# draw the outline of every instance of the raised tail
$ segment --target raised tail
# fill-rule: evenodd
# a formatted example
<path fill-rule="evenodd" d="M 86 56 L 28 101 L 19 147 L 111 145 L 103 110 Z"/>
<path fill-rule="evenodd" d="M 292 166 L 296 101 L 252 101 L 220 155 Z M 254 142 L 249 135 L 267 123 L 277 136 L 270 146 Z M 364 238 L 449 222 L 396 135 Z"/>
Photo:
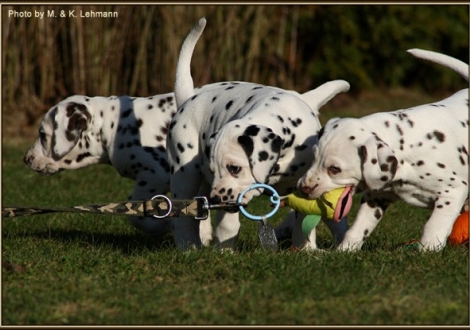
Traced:
<path fill-rule="evenodd" d="M 410 49 L 406 51 L 410 53 L 415 57 L 427 60 L 432 62 L 437 63 L 449 68 L 454 71 L 461 75 L 462 77 L 468 81 L 469 73 L 469 65 L 459 60 L 449 56 L 435 52 L 414 48 L 416 49 Z"/>
<path fill-rule="evenodd" d="M 350 86 L 349 83 L 343 80 L 334 80 L 325 83 L 315 89 L 300 95 L 301 99 L 305 101 L 312 109 L 318 116 L 318 110 L 335 96 L 339 93 L 349 91 Z"/>
<path fill-rule="evenodd" d="M 194 85 L 191 73 L 191 60 L 195 46 L 205 27 L 206 23 L 206 19 L 204 17 L 199 19 L 187 36 L 182 45 L 180 52 L 176 70 L 176 76 L 174 89 L 177 106 L 181 106 L 185 101 L 195 94 L 194 91 Z"/>

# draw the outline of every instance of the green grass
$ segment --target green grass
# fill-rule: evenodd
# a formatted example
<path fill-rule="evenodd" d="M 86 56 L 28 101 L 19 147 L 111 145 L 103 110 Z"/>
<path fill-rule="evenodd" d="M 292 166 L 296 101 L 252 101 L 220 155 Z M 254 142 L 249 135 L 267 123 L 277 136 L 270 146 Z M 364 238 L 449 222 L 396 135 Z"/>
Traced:
<path fill-rule="evenodd" d="M 2 220 L 2 325 L 9 325 L 255 325 L 469 325 L 469 310 L 468 249 L 464 247 L 447 247 L 439 253 L 421 253 L 396 247 L 401 243 L 419 237 L 430 210 L 416 208 L 400 202 L 392 205 L 361 251 L 356 253 L 340 253 L 331 250 L 332 238 L 323 222 L 318 227 L 318 243 L 328 251 L 321 253 L 302 253 L 289 251 L 290 241 L 281 242 L 281 250 L 276 253 L 263 250 L 258 243 L 256 223 L 243 219 L 237 253 L 219 253 L 211 247 L 182 253 L 176 249 L 170 235 L 160 238 L 144 235 L 129 225 L 125 217 L 66 213 L 57 213 Z M 131 191 L 134 182 L 119 177 L 111 167 L 97 166 L 45 177 L 30 171 L 21 161 L 28 144 L 24 141 L 13 144 L 4 143 L 2 151 L 2 206 L 66 206 L 123 201 Z M 269 209 L 267 199 L 259 198 L 250 203 L 249 209 L 261 212 Z M 280 222 L 287 210 L 281 209 L 270 222 L 274 225 Z M 358 196 L 349 218 L 353 220 L 357 211 Z"/>
<path fill-rule="evenodd" d="M 124 217 L 62 213 L 2 220 L 3 273 L 3 325 L 74 324 L 219 324 L 268 324 L 335 325 L 371 324 L 404 325 L 434 324 L 459 325 L 468 324 L 468 249 L 446 247 L 442 252 L 422 254 L 395 248 L 395 245 L 420 236 L 421 228 L 430 211 L 397 203 L 392 206 L 363 249 L 357 253 L 296 253 L 288 250 L 289 242 L 283 242 L 283 248 L 277 253 L 265 251 L 259 246 L 255 224 L 243 218 L 238 252 L 234 254 L 221 254 L 210 248 L 182 253 L 176 250 L 170 236 L 154 238 L 142 234 L 132 228 Z M 125 200 L 133 182 L 118 177 L 111 167 L 100 166 L 44 177 L 30 171 L 21 161 L 24 148 L 3 146 L 3 205 L 65 206 Z M 333 243 L 324 223 L 318 226 L 318 243 L 327 249 Z M 250 204 L 250 209 L 268 209 L 267 200 L 262 198 Z M 282 210 L 271 222 L 276 225 L 287 210 Z M 351 214 L 351 220 L 356 212 L 356 205 Z"/>

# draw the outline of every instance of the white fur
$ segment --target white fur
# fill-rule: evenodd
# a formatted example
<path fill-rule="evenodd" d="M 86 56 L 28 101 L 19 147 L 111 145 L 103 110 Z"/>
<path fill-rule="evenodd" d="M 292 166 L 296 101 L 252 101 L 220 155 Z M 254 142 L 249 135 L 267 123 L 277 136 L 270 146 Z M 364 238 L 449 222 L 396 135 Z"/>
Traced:
<path fill-rule="evenodd" d="M 81 95 L 70 96 L 49 109 L 44 116 L 39 129 L 39 135 L 24 157 L 25 164 L 36 172 L 47 175 L 54 174 L 60 171 L 77 169 L 100 163 L 113 166 L 122 177 L 126 177 L 136 181 L 130 200 L 145 200 L 157 195 L 169 192 L 170 177 L 166 145 L 166 131 L 171 119 L 177 110 L 173 92 L 147 97 L 112 96 L 108 97 L 89 97 Z M 163 220 L 152 218 L 128 217 L 129 221 L 137 228 L 151 234 L 164 234 L 171 229 L 169 220 Z M 195 91 L 210 89 L 212 85 L 207 85 Z"/>
<path fill-rule="evenodd" d="M 426 224 L 420 241 L 422 250 L 439 250 L 444 247 L 452 226 L 468 196 L 468 89 L 464 89 L 441 101 L 412 108 L 388 113 L 377 113 L 357 119 L 348 118 L 331 120 L 325 125 L 323 133 L 314 149 L 314 161 L 311 167 L 298 183 L 299 189 L 310 198 L 316 198 L 323 193 L 339 187 L 351 186 L 359 192 L 364 191 L 363 200 L 354 223 L 337 249 L 344 250 L 360 250 L 365 238 L 369 236 L 382 217 L 389 203 L 399 198 L 412 205 L 431 208 L 433 212 Z M 439 63 L 455 70 L 468 80 L 468 65 L 450 57 L 428 51 L 412 50 L 413 55 Z"/>
<path fill-rule="evenodd" d="M 192 53 L 205 25 L 205 19 L 201 19 L 188 35 L 181 49 L 175 84 L 175 92 L 178 103 L 178 111 L 171 123 L 168 138 L 168 150 L 172 173 L 171 182 L 171 192 L 175 198 L 189 198 L 196 195 L 209 195 L 213 202 L 223 202 L 234 201 L 242 190 L 257 182 L 269 183 L 281 194 L 286 194 L 294 190 L 298 179 L 305 171 L 312 160 L 311 148 L 317 141 L 317 131 L 321 128 L 317 117 L 318 109 L 338 93 L 347 91 L 350 87 L 347 82 L 340 80 L 329 82 L 312 91 L 304 94 L 247 82 L 229 82 L 219 83 L 219 87 L 195 95 L 191 88 L 193 84 L 189 69 Z M 185 249 L 190 246 L 200 246 L 199 236 L 210 240 L 212 233 L 210 227 L 206 226 L 200 229 L 199 235 L 197 223 L 190 217 L 174 219 L 173 224 L 175 241 L 178 246 Z M 236 243 L 240 226 L 238 214 L 220 211 L 217 216 L 217 224 L 215 230 L 216 243 L 219 247 L 233 249 Z M 252 190 L 246 195 L 245 202 L 260 194 L 263 190 Z M 234 168 L 239 169 L 237 173 L 231 172 Z"/>

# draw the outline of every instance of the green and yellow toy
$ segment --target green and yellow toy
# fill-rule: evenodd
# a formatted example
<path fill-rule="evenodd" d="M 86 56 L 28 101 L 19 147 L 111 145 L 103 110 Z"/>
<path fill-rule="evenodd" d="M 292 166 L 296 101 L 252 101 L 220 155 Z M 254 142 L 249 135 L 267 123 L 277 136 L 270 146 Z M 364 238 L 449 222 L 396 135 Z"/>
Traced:
<path fill-rule="evenodd" d="M 311 200 L 304 197 L 298 192 L 293 193 L 282 199 L 281 206 L 288 206 L 296 211 L 307 214 L 302 223 L 302 230 L 307 238 L 312 229 L 320 222 L 321 217 L 323 217 L 338 222 L 349 213 L 352 205 L 352 194 L 351 187 L 345 187 L 343 188 L 339 188 L 323 194 L 317 199 Z"/>

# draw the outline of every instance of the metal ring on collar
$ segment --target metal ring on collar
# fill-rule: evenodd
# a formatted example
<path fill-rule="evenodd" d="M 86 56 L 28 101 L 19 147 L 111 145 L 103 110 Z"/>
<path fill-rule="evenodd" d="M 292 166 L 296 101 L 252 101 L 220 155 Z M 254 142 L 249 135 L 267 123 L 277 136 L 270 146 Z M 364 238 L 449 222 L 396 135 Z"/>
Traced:
<path fill-rule="evenodd" d="M 161 198 L 165 200 L 168 206 L 168 212 L 165 214 L 161 216 L 157 215 L 152 215 L 153 217 L 161 219 L 161 218 L 165 218 L 169 216 L 172 210 L 172 203 L 170 199 L 167 196 L 163 195 L 156 195 L 150 199 L 153 200 L 157 198 Z"/>
<path fill-rule="evenodd" d="M 244 207 L 240 205 L 239 208 L 242 214 L 249 219 L 255 221 L 262 221 L 272 216 L 276 213 L 280 206 L 280 197 L 275 189 L 270 186 L 266 184 L 254 184 L 243 191 L 239 196 L 237 202 L 241 205 L 243 197 L 248 191 L 259 188 L 269 189 L 273 194 L 270 198 L 271 203 L 273 203 L 274 207 L 272 211 L 265 215 L 259 216 L 253 215 L 247 212 Z"/>

